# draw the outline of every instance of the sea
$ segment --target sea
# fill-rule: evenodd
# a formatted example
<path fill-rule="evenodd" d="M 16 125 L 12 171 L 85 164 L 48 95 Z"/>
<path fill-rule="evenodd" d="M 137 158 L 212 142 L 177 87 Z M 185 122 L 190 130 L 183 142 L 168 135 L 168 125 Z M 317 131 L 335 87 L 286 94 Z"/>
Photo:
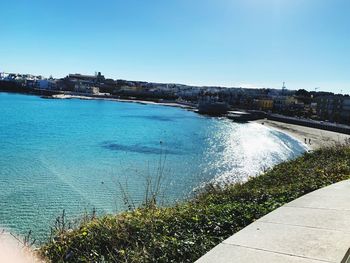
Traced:
<path fill-rule="evenodd" d="M 306 150 L 302 143 L 284 133 L 257 123 L 236 123 L 228 119 L 204 116 L 188 110 L 168 106 L 100 100 L 56 99 L 43 99 L 38 96 L 4 93 L 0 93 L 0 228 L 22 236 L 31 231 L 32 237 L 43 242 L 48 237 L 57 217 L 64 211 L 67 219 L 73 222 L 84 215 L 89 215 L 95 211 L 99 215 L 119 212 L 144 203 L 146 194 L 156 193 L 160 203 L 167 205 L 189 198 L 207 184 L 223 184 L 246 181 L 249 177 L 257 176 L 276 164 L 303 154 Z"/>

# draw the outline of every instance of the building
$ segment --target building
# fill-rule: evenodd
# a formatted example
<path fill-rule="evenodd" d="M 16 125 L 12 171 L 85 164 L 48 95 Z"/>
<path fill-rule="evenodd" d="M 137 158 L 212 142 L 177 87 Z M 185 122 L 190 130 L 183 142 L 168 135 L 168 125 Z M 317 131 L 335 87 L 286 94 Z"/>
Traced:
<path fill-rule="evenodd" d="M 346 96 L 324 96 L 316 98 L 317 104 L 317 114 L 320 119 L 327 120 L 334 122 L 346 123 L 349 124 L 350 122 L 350 97 Z"/>
<path fill-rule="evenodd" d="M 139 92 L 143 91 L 142 87 L 135 85 L 124 85 L 120 87 L 120 91 L 129 92 Z"/>
<path fill-rule="evenodd" d="M 101 72 L 96 73 L 98 74 L 92 75 L 84 75 L 76 73 L 77 74 L 69 74 L 67 78 L 71 81 L 83 81 L 88 82 L 92 84 L 97 84 L 102 83 L 105 79 L 105 78 L 102 74 L 101 76 Z"/>
<path fill-rule="evenodd" d="M 254 100 L 255 107 L 260 110 L 268 111 L 273 109 L 274 102 L 273 99 L 258 99 Z"/>
<path fill-rule="evenodd" d="M 278 96 L 273 99 L 273 106 L 275 110 L 282 111 L 288 110 L 291 106 L 296 104 L 297 102 L 297 100 L 292 96 Z"/>
<path fill-rule="evenodd" d="M 91 83 L 90 82 L 78 81 L 80 82 L 76 82 L 74 88 L 74 92 L 88 94 L 99 94 L 99 88 L 95 86 L 91 85 Z"/>
<path fill-rule="evenodd" d="M 57 88 L 57 81 L 53 79 L 40 79 L 36 81 L 36 88 L 40 89 L 51 90 L 56 90 Z"/>
<path fill-rule="evenodd" d="M 103 85 L 105 79 L 103 75 L 99 72 L 94 75 L 84 75 L 76 73 L 77 74 L 70 74 L 59 83 L 60 88 L 65 90 L 77 92 L 82 93 L 96 94 L 100 92 L 96 89 L 99 88 Z"/>

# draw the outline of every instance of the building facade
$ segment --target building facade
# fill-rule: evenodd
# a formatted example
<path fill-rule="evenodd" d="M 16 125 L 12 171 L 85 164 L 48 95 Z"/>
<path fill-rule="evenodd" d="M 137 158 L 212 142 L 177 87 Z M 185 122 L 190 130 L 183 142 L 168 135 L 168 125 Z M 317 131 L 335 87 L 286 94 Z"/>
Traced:
<path fill-rule="evenodd" d="M 321 97 L 317 98 L 317 114 L 320 118 L 324 120 L 328 120 L 334 122 L 346 123 L 349 124 L 350 122 L 350 97 L 342 96 L 323 96 L 325 97 Z"/>

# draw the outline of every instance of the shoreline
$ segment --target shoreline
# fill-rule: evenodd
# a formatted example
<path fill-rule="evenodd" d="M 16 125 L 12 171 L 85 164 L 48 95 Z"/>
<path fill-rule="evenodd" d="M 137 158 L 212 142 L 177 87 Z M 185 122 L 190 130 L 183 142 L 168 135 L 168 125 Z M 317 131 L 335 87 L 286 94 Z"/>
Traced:
<path fill-rule="evenodd" d="M 299 141 L 304 145 L 311 150 L 315 150 L 319 149 L 323 147 L 333 146 L 337 144 L 341 144 L 345 143 L 345 140 L 350 138 L 350 136 L 346 134 L 314 128 L 299 125 L 291 124 L 264 119 L 262 120 L 257 120 L 252 122 L 263 124 L 267 126 L 267 127 L 275 129 L 287 134 L 292 137 L 293 137 Z M 309 143 L 309 139 L 311 140 L 311 144 Z M 305 137 L 307 142 L 305 144 Z"/>
<path fill-rule="evenodd" d="M 292 137 L 297 140 L 303 145 L 305 146 L 308 151 L 311 151 L 319 149 L 323 147 L 332 146 L 336 144 L 344 144 L 346 139 L 350 139 L 350 136 L 346 134 L 330 131 L 299 125 L 264 119 L 260 120 L 252 121 L 253 122 L 263 124 L 270 128 L 275 129 L 284 133 Z M 54 99 L 71 99 L 94 100 L 101 100 L 121 102 L 136 103 L 147 105 L 158 105 L 165 106 L 176 107 L 188 110 L 195 111 L 195 107 L 189 105 L 183 104 L 176 102 L 158 102 L 145 100 L 129 99 L 120 99 L 108 97 L 98 97 L 82 95 L 59 94 L 50 96 Z"/>
<path fill-rule="evenodd" d="M 350 135 L 344 134 L 342 133 L 325 130 L 299 125 L 264 119 L 256 120 L 250 122 L 256 123 L 263 124 L 268 127 L 277 130 L 286 134 L 296 139 L 302 144 L 310 151 L 316 150 L 322 148 L 322 147 L 333 146 L 336 144 L 344 144 L 346 139 L 350 140 Z M 47 97 L 47 99 L 70 99 L 93 100 L 100 100 L 120 102 L 131 103 L 136 103 L 146 105 L 157 105 L 180 108 L 191 111 L 196 112 L 196 107 L 186 104 L 182 104 L 179 102 L 161 102 L 145 100 L 131 99 L 123 99 L 110 97 L 82 95 L 76 94 L 55 94 Z M 32 95 L 40 96 L 39 94 L 27 94 Z M 309 143 L 309 139 L 311 140 L 311 144 Z M 306 143 L 304 142 L 306 137 Z"/>
<path fill-rule="evenodd" d="M 182 104 L 178 102 L 159 102 L 146 100 L 128 99 L 121 99 L 109 97 L 100 97 L 81 95 L 60 94 L 56 94 L 58 95 L 54 95 L 50 96 L 50 98 L 55 99 L 71 99 L 92 100 L 99 100 L 112 101 L 119 102 L 136 103 L 146 105 L 157 105 L 182 108 L 189 110 L 195 110 L 195 107 L 186 104 Z"/>

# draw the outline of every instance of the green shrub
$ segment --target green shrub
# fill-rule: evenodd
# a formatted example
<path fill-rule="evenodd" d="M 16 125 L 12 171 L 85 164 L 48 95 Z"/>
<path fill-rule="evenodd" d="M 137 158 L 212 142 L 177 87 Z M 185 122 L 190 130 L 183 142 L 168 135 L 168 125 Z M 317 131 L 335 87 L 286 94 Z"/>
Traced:
<path fill-rule="evenodd" d="M 316 151 L 312 153 L 307 153 L 297 159 L 280 164 L 260 176 L 252 178 L 245 183 L 225 186 L 225 187 L 209 186 L 191 200 L 177 204 L 172 207 L 158 207 L 153 204 L 128 212 L 91 219 L 72 230 L 61 230 L 57 232 L 54 238 L 40 249 L 41 254 L 53 262 L 193 262 L 217 244 L 262 216 L 290 201 L 312 191 L 336 182 L 350 178 L 350 148 L 345 146 L 337 146 Z"/>

